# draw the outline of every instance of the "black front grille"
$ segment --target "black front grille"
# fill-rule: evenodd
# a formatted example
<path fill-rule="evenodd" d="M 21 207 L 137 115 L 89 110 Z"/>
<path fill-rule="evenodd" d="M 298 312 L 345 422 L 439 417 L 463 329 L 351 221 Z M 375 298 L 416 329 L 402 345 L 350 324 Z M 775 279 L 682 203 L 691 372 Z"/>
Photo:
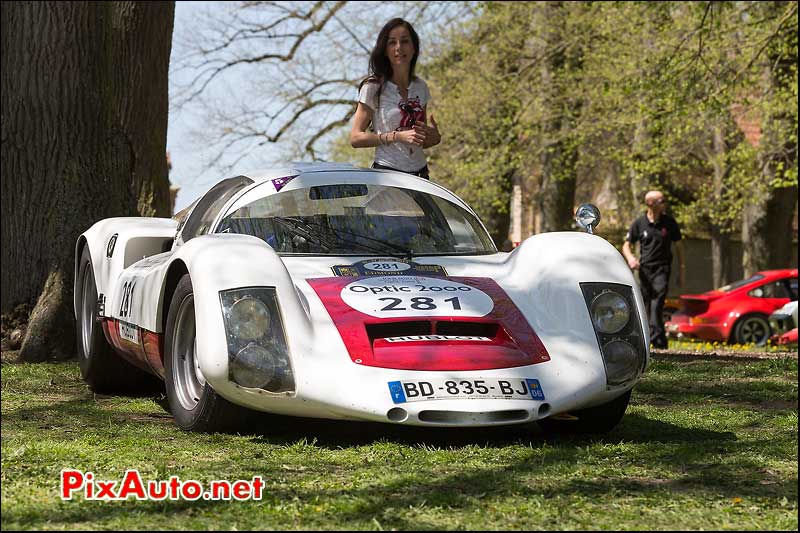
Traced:
<path fill-rule="evenodd" d="M 428 321 L 404 321 L 400 322 L 395 322 L 375 324 L 366 324 L 366 330 L 370 340 L 372 343 L 375 339 L 382 338 L 415 335 L 427 335 L 432 333 L 432 323 Z"/>
<path fill-rule="evenodd" d="M 399 321 L 394 322 L 365 325 L 370 342 L 382 338 L 431 334 L 455 336 L 478 336 L 492 338 L 497 336 L 500 327 L 497 323 L 479 322 L 449 321 Z"/>
<path fill-rule="evenodd" d="M 513 410 L 482 412 L 473 412 L 451 411 L 428 410 L 420 411 L 418 417 L 421 422 L 444 424 L 450 424 L 483 423 L 487 424 L 496 423 L 504 423 L 521 422 L 527 420 L 530 414 L 527 410 Z"/>
<path fill-rule="evenodd" d="M 436 322 L 436 334 L 442 335 L 463 336 L 479 336 L 493 338 L 497 335 L 499 327 L 497 323 L 475 322 Z"/>

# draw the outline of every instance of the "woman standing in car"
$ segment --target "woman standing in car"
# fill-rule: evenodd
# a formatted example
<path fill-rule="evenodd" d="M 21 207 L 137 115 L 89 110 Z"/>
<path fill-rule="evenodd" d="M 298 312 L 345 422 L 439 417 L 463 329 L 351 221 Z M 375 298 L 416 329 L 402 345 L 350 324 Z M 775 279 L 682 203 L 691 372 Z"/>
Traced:
<path fill-rule="evenodd" d="M 429 179 L 427 162 L 423 149 L 439 144 L 441 138 L 436 121 L 431 114 L 431 125 L 426 124 L 427 106 L 431 98 L 426 82 L 413 74 L 419 54 L 419 37 L 411 25 L 400 17 L 389 21 L 380 31 L 369 61 L 369 75 L 360 85 L 358 103 L 350 136 L 351 145 L 355 148 L 376 147 L 373 168 L 397 170 Z M 373 131 L 368 131 L 371 123 Z"/>

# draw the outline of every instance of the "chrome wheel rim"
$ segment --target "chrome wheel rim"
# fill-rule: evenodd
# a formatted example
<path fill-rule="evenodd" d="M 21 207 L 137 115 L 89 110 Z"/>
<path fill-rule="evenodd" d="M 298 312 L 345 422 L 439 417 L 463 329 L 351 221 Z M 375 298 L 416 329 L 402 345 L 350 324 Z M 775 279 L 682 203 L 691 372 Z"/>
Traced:
<path fill-rule="evenodd" d="M 752 318 L 746 320 L 741 327 L 741 340 L 746 344 L 760 344 L 766 341 L 769 334 L 768 326 L 762 319 Z"/>
<path fill-rule="evenodd" d="M 200 400 L 205 383 L 205 379 L 200 371 L 196 355 L 196 337 L 194 304 L 193 295 L 187 295 L 180 304 L 177 315 L 172 341 L 172 375 L 176 396 L 181 406 L 186 410 L 191 411 L 196 407 Z"/>
<path fill-rule="evenodd" d="M 90 265 L 87 265 L 83 276 L 81 306 L 81 337 L 84 356 L 88 359 L 91 354 L 91 342 L 96 315 L 96 309 L 94 281 Z"/>

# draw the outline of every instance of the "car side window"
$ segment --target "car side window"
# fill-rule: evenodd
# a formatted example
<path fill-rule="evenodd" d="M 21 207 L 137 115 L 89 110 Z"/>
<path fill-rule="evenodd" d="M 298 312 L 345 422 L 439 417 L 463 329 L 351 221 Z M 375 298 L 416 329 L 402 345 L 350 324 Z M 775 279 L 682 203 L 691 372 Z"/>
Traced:
<path fill-rule="evenodd" d="M 798 278 L 789 278 L 784 280 L 783 280 L 788 290 L 790 299 L 793 301 L 798 301 Z"/>
<path fill-rule="evenodd" d="M 199 200 L 182 225 L 176 240 L 176 245 L 180 245 L 197 236 L 203 235 L 209 231 L 211 225 L 219 212 L 233 195 L 243 188 L 253 183 L 253 179 L 243 176 L 238 176 L 221 181 L 211 189 Z"/>
<path fill-rule="evenodd" d="M 759 298 L 791 298 L 789 291 L 783 280 L 767 283 L 748 292 L 748 296 Z"/>

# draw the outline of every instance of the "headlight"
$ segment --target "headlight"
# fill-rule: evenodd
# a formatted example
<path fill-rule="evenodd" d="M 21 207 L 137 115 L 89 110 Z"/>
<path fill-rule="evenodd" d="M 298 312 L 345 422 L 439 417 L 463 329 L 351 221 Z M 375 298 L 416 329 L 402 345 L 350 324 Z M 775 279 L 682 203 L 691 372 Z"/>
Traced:
<path fill-rule="evenodd" d="M 609 334 L 617 333 L 627 325 L 630 317 L 630 310 L 627 303 L 623 297 L 617 293 L 609 290 L 602 293 L 593 299 L 591 305 L 591 315 L 593 323 L 599 332 Z"/>
<path fill-rule="evenodd" d="M 606 366 L 607 380 L 608 384 L 613 385 L 621 385 L 634 378 L 638 372 L 641 365 L 641 360 L 637 351 L 630 343 L 622 340 L 615 340 L 606 344 L 602 349 Z"/>
<path fill-rule="evenodd" d="M 221 291 L 220 298 L 227 337 L 229 363 L 228 378 L 242 387 L 257 388 L 276 393 L 294 391 L 295 386 L 292 368 L 278 304 L 275 289 L 270 287 L 254 287 L 250 288 Z"/>
<path fill-rule="evenodd" d="M 605 368 L 607 387 L 618 387 L 626 385 L 636 378 L 645 369 L 647 360 L 647 351 L 642 321 L 636 307 L 632 286 L 613 283 L 584 282 L 580 284 L 589 313 Z"/>
<path fill-rule="evenodd" d="M 235 382 L 245 387 L 258 388 L 263 388 L 268 385 L 275 375 L 275 366 L 276 359 L 273 353 L 266 349 L 255 344 L 250 344 L 238 352 L 234 358 L 230 363 L 231 371 Z"/>
<path fill-rule="evenodd" d="M 250 297 L 244 297 L 233 304 L 230 311 L 230 317 L 231 333 L 240 339 L 247 341 L 258 339 L 266 335 L 269 330 L 271 320 L 269 313 L 265 305 L 257 299 Z"/>

